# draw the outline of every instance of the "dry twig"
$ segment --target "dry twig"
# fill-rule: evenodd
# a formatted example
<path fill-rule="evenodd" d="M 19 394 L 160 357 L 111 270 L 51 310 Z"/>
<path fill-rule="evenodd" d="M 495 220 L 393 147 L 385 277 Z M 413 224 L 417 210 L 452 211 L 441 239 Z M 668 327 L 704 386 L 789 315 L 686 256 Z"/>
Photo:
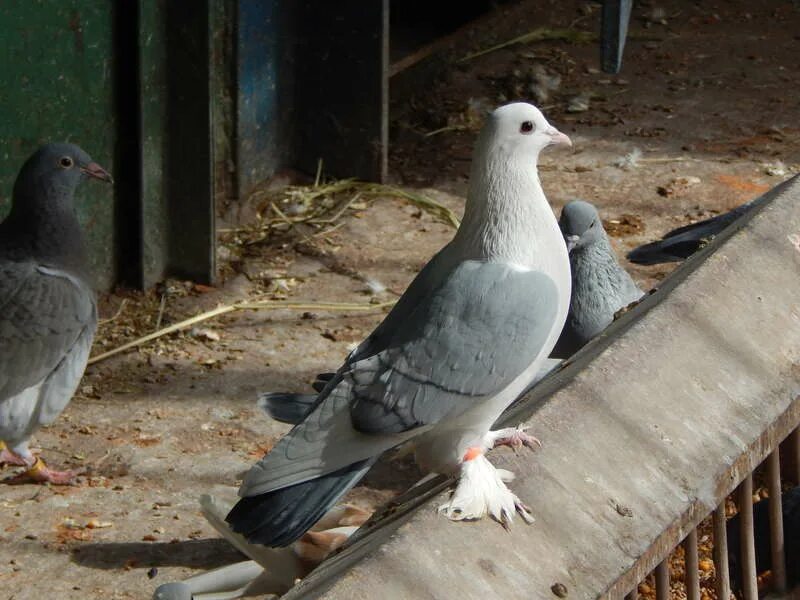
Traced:
<path fill-rule="evenodd" d="M 256 300 L 254 301 L 243 301 L 232 304 L 220 306 L 216 308 L 158 330 L 148 335 L 135 339 L 109 351 L 100 354 L 89 359 L 88 364 L 93 364 L 130 349 L 138 347 L 166 335 L 189 328 L 198 323 L 236 311 L 243 310 L 257 310 L 272 309 L 346 311 L 367 311 L 386 308 L 394 305 L 395 301 L 371 304 L 355 303 L 293 302 L 274 300 Z"/>

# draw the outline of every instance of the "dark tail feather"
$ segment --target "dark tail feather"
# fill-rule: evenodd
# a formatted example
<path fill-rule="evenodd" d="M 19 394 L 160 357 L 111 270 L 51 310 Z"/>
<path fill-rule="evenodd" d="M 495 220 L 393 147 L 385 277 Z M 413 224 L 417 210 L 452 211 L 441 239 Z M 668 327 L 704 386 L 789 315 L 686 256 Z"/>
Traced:
<path fill-rule="evenodd" d="M 262 544 L 271 547 L 287 546 L 298 539 L 332 508 L 337 501 L 364 476 L 377 459 L 368 459 L 350 465 L 312 480 L 251 497 L 242 498 L 227 515 L 226 520 L 234 531 L 245 536 L 249 542 Z"/>
<path fill-rule="evenodd" d="M 630 261 L 638 264 L 649 265 L 682 260 L 692 255 L 742 215 L 749 210 L 753 203 L 751 202 L 736 208 L 726 213 L 701 221 L 676 228 L 665 234 L 661 240 L 652 242 L 633 249 L 627 256 Z"/>
<path fill-rule="evenodd" d="M 700 239 L 695 240 L 675 241 L 668 238 L 663 240 L 645 244 L 634 249 L 627 254 L 628 260 L 636 264 L 649 265 L 653 265 L 662 263 L 680 261 L 686 259 L 698 250 L 704 245 L 705 241 Z"/>
<path fill-rule="evenodd" d="M 258 399 L 257 404 L 268 416 L 278 421 L 294 425 L 302 422 L 317 400 L 317 394 L 297 394 L 293 393 L 269 392 L 260 394 Z"/>
<path fill-rule="evenodd" d="M 319 393 L 323 390 L 330 380 L 335 377 L 336 373 L 321 373 L 316 376 L 316 380 L 312 384 L 313 389 Z"/>

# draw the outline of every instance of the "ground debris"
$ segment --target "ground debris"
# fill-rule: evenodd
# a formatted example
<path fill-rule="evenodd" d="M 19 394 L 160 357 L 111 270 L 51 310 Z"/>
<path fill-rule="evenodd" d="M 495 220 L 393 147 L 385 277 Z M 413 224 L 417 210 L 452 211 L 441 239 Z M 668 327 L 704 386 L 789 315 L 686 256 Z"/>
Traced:
<path fill-rule="evenodd" d="M 603 224 L 604 228 L 609 235 L 613 237 L 625 237 L 633 235 L 637 235 L 645 232 L 646 228 L 644 220 L 640 217 L 632 214 L 625 213 L 616 217 L 603 220 Z"/>
<path fill-rule="evenodd" d="M 657 188 L 657 193 L 661 196 L 668 197 L 685 193 L 688 189 L 701 183 L 701 178 L 694 176 L 680 176 L 673 179 L 668 183 Z"/>

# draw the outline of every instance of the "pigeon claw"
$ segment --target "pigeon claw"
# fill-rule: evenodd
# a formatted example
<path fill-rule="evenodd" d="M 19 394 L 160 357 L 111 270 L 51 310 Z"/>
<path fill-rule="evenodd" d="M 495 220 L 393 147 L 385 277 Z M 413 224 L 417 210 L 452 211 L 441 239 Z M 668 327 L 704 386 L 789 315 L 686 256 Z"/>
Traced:
<path fill-rule="evenodd" d="M 541 441 L 535 437 L 530 435 L 525 432 L 525 428 L 508 428 L 490 433 L 494 438 L 493 447 L 503 446 L 507 446 L 511 448 L 516 452 L 524 447 L 534 450 L 543 446 Z"/>
<path fill-rule="evenodd" d="M 58 471 L 52 470 L 46 465 L 42 459 L 37 457 L 35 463 L 24 472 L 5 481 L 10 484 L 18 484 L 31 482 L 42 483 L 49 483 L 55 485 L 74 485 L 77 473 L 70 471 Z"/>
<path fill-rule="evenodd" d="M 531 509 L 525 504 L 517 498 L 515 500 L 515 508 L 517 512 L 525 522 L 529 525 L 534 523 L 535 519 L 531 513 Z"/>
<path fill-rule="evenodd" d="M 4 442 L 0 441 L 0 466 L 8 465 L 19 466 L 26 466 L 27 464 L 22 457 L 20 457 L 8 450 Z"/>

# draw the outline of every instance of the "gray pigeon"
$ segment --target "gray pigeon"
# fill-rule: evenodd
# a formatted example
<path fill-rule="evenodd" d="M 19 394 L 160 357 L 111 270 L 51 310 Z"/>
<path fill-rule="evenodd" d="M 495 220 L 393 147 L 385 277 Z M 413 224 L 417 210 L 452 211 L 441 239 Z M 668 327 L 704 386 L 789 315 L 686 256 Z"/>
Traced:
<path fill-rule="evenodd" d="M 590 203 L 580 200 L 573 200 L 563 208 L 559 222 L 569 253 L 572 278 L 572 296 L 567 320 L 550 358 L 545 362 L 531 385 L 535 384 L 560 364 L 561 360 L 569 357 L 609 325 L 618 311 L 645 295 L 628 274 L 618 263 L 596 208 Z M 316 402 L 316 394 L 277 392 L 259 394 L 258 405 L 269 417 L 284 423 L 295 424 L 300 423 Z M 312 387 L 319 393 L 335 373 L 318 374 Z"/>
<path fill-rule="evenodd" d="M 21 477 L 64 485 L 72 480 L 74 473 L 52 471 L 27 448 L 30 437 L 42 426 L 53 422 L 69 403 L 85 369 L 97 321 L 96 303 L 89 276 L 81 229 L 74 211 L 73 198 L 77 185 L 88 177 L 110 182 L 112 177 L 78 147 L 70 144 L 49 144 L 42 147 L 27 160 L 15 181 L 11 212 L 0 226 L 0 337 L 3 341 L 0 352 L 0 462 L 27 467 Z"/>
<path fill-rule="evenodd" d="M 540 151 L 553 144 L 570 144 L 569 138 L 551 126 L 537 108 L 523 102 L 499 107 L 487 119 L 476 144 L 464 217 L 456 236 L 423 268 L 386 318 L 348 358 L 319 395 L 311 412 L 247 473 L 238 494 L 242 497 L 226 518 L 232 528 L 252 542 L 274 547 L 289 545 L 311 527 L 349 489 L 361 479 L 382 453 L 413 438 L 417 463 L 426 471 L 460 474 L 459 484 L 442 511 L 453 520 L 480 518 L 487 514 L 507 525 L 516 510 L 526 520 L 532 519 L 522 503 L 504 484 L 511 474 L 495 469 L 484 455 L 487 449 L 500 444 L 517 446 L 531 444 L 532 438 L 517 428 L 489 431 L 496 418 L 527 388 L 554 346 L 567 315 L 570 291 L 569 260 L 560 230 L 542 190 L 536 166 Z"/>
<path fill-rule="evenodd" d="M 723 230 L 763 200 L 764 195 L 737 207 L 726 213 L 672 230 L 664 235 L 662 239 L 642 245 L 630 251 L 627 255 L 628 260 L 636 264 L 649 265 L 681 261 L 689 257 L 704 246 Z"/>
<path fill-rule="evenodd" d="M 606 328 L 619 310 L 638 300 L 644 295 L 627 272 L 619 265 L 596 208 L 584 200 L 573 200 L 563 207 L 559 223 L 569 252 L 572 281 L 572 293 L 569 312 L 564 328 L 551 356 L 555 358 L 568 358 Z"/>

